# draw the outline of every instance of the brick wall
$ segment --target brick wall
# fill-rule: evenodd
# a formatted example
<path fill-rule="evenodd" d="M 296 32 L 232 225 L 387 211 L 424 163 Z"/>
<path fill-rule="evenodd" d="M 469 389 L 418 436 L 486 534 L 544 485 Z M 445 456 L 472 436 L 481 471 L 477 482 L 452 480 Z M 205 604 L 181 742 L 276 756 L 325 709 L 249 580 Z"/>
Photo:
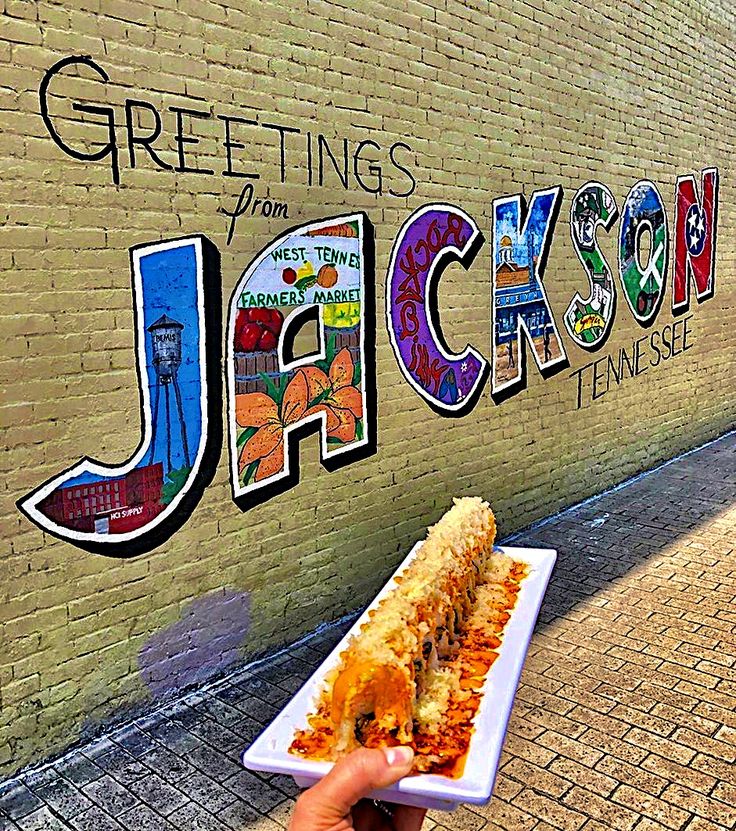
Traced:
<path fill-rule="evenodd" d="M 175 672 L 179 687 L 225 669 L 226 661 L 206 661 L 207 645 L 227 645 L 230 662 L 265 653 L 366 602 L 419 534 L 447 508 L 452 495 L 481 494 L 491 501 L 505 534 L 732 428 L 736 411 L 734 308 L 734 110 L 731 84 L 736 16 L 728 3 L 625 2 L 602 7 L 561 0 L 461 4 L 453 0 L 404 3 L 388 12 L 382 3 L 87 0 L 61 3 L 0 0 L 0 261 L 5 277 L 0 327 L 3 392 L 0 512 L 4 539 L 0 587 L 0 775 L 41 759 L 158 698 L 162 688 L 150 662 L 192 654 Z M 376 234 L 378 453 L 330 474 L 320 467 L 316 439 L 302 442 L 300 485 L 244 513 L 231 501 L 226 447 L 211 485 L 183 528 L 148 555 L 122 561 L 94 555 L 43 533 L 18 512 L 14 502 L 85 455 L 112 463 L 127 459 L 140 440 L 128 247 L 194 233 L 206 234 L 220 251 L 225 298 L 256 253 L 290 225 L 354 210 L 367 211 Z M 385 329 L 383 284 L 393 239 L 412 210 L 433 200 L 459 205 L 490 235 L 492 198 L 562 184 L 564 196 L 544 283 L 571 365 L 545 381 L 529 360 L 527 388 L 497 405 L 486 388 L 475 409 L 460 419 L 442 418 L 426 406 L 400 374 Z M 585 276 L 571 246 L 568 218 L 572 194 L 589 179 L 607 184 L 620 204 L 638 179 L 651 178 L 663 195 L 672 229 L 676 177 L 712 166 L 721 172 L 716 295 L 700 305 L 691 300 L 691 349 L 615 387 L 594 402 L 585 390 L 578 410 L 575 370 L 644 336 L 620 294 L 612 335 L 601 351 L 590 355 L 566 338 L 561 317 L 576 290 L 585 293 Z M 228 217 L 245 180 L 225 176 L 222 114 L 321 133 L 337 147 L 370 137 L 385 148 L 401 140 L 418 187 L 408 199 L 368 193 L 352 177 L 346 190 L 328 166 L 322 184 L 308 184 L 304 149 L 289 141 L 282 183 L 277 131 L 244 127 L 236 164 L 258 172 L 257 193 L 289 204 L 289 219 L 243 216 L 227 245 Z M 467 271 L 453 265 L 442 278 L 439 295 L 444 333 L 457 350 L 470 342 L 490 358 L 490 258 L 487 244 Z M 74 101 L 113 106 L 120 151 L 120 184 L 113 183 L 109 157 L 96 162 L 73 159 L 53 142 L 40 114 L 38 90 L 45 72 L 62 57 L 87 54 L 110 75 L 107 84 L 88 71 L 57 79 L 50 111 L 65 142 L 90 152 L 102 147 L 105 118 L 71 110 Z M 211 119 L 187 119 L 188 163 L 215 175 L 162 170 L 139 147 L 134 170 L 125 145 L 124 100 L 145 99 L 161 113 L 164 130 L 155 145 L 162 159 L 176 165 L 176 106 L 211 112 Z M 653 329 L 672 323 L 670 271 L 664 303 Z M 616 263 L 616 231 L 599 235 L 610 263 Z M 152 127 L 140 111 L 139 132 Z"/>

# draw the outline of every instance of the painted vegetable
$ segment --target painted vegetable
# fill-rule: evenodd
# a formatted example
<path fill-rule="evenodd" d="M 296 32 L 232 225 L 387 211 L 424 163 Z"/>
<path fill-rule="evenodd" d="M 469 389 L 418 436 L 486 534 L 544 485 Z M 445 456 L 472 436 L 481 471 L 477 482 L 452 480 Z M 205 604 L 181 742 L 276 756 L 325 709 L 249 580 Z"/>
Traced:
<path fill-rule="evenodd" d="M 338 277 L 337 269 L 333 265 L 325 263 L 320 268 L 317 277 L 317 283 L 323 288 L 331 288 L 337 283 Z"/>
<path fill-rule="evenodd" d="M 268 351 L 276 348 L 283 325 L 283 315 L 277 308 L 271 308 L 255 307 L 257 308 L 239 309 L 236 320 L 235 335 L 235 352 L 243 352 Z"/>

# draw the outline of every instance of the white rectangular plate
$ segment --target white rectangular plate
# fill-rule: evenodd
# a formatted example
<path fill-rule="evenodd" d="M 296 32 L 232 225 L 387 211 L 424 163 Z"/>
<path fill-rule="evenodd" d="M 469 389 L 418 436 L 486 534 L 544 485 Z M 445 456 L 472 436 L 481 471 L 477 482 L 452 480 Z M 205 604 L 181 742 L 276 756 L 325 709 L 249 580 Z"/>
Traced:
<path fill-rule="evenodd" d="M 398 803 L 443 810 L 453 810 L 462 802 L 481 804 L 490 798 L 513 701 L 535 623 L 557 555 L 555 550 L 505 547 L 495 548 L 529 567 L 529 573 L 522 582 L 517 601 L 504 630 L 499 655 L 486 676 L 481 702 L 476 717 L 463 775 L 456 779 L 433 774 L 422 774 L 405 778 L 389 788 L 374 792 L 371 797 Z M 368 619 L 368 613 L 397 585 L 392 578 L 401 574 L 414 557 L 421 543 L 417 544 L 371 604 L 312 676 L 278 716 L 242 755 L 242 763 L 249 769 L 291 775 L 300 786 L 308 788 L 326 775 L 333 763 L 306 760 L 287 752 L 296 730 L 308 726 L 307 718 L 316 708 L 326 673 L 338 663 L 340 654 L 346 647 L 348 641 Z"/>

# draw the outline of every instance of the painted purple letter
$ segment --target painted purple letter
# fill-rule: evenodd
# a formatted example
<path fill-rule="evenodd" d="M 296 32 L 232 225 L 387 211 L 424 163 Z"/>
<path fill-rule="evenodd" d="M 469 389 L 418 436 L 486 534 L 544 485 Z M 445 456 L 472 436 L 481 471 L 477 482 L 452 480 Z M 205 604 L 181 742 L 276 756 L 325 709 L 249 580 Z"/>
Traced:
<path fill-rule="evenodd" d="M 466 269 L 472 261 L 483 238 L 475 222 L 462 209 L 442 204 L 430 204 L 414 212 L 400 230 L 393 248 L 386 284 L 386 314 L 388 330 L 395 356 L 404 375 L 415 390 L 427 400 L 432 408 L 444 415 L 460 415 L 472 409 L 487 376 L 489 365 L 480 353 L 468 344 L 461 354 L 453 354 L 442 338 L 437 301 L 437 285 L 445 267 L 452 261 L 459 261 Z"/>

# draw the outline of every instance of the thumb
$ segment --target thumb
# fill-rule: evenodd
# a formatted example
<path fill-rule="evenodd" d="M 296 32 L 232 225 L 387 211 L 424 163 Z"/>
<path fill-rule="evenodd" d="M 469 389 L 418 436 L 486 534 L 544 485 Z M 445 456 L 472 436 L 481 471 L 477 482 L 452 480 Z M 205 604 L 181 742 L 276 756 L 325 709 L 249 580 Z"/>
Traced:
<path fill-rule="evenodd" d="M 321 829 L 344 818 L 358 801 L 374 790 L 393 784 L 410 772 L 415 754 L 411 747 L 400 746 L 380 750 L 374 749 L 358 749 L 338 762 L 322 780 L 302 795 L 297 803 L 291 827 L 293 831 L 309 831 Z"/>

